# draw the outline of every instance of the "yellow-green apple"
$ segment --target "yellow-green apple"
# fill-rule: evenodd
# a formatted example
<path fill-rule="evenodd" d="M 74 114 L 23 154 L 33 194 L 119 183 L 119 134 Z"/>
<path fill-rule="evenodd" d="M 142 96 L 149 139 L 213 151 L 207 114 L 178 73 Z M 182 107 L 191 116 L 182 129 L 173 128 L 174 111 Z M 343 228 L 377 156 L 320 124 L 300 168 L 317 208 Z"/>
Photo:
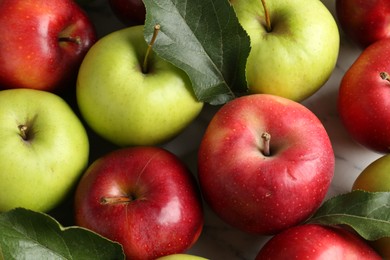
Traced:
<path fill-rule="evenodd" d="M 28 88 L 49 91 L 57 91 L 75 84 L 78 68 L 86 52 L 95 41 L 95 30 L 92 23 L 82 9 L 72 0 L 2 0 L 0 4 L 0 34 L 2 38 L 0 45 L 0 88 Z"/>
<path fill-rule="evenodd" d="M 165 142 L 176 136 L 194 120 L 202 109 L 203 103 L 198 101 L 193 92 L 191 83 L 187 75 L 181 70 L 160 58 L 152 52 L 147 56 L 148 45 L 143 37 L 143 26 L 139 25 L 115 31 L 99 40 L 88 52 L 80 67 L 76 89 L 78 106 L 84 119 L 96 133 L 115 144 L 122 146 L 137 145 L 153 145 Z"/>
<path fill-rule="evenodd" d="M 78 225 L 92 230 L 110 239 L 121 243 L 128 259 L 152 259 L 171 254 L 182 253 L 191 247 L 197 240 L 203 228 L 203 212 L 200 194 L 195 178 L 179 158 L 167 150 L 161 148 L 143 146 L 115 150 L 93 162 L 86 171 L 78 185 L 75 196 L 75 218 Z"/>
<path fill-rule="evenodd" d="M 364 50 L 345 73 L 340 83 L 338 102 L 338 110 L 341 121 L 352 138 L 362 145 L 379 153 L 386 153 L 390 152 L 390 116 L 389 112 L 390 106 L 390 83 L 388 73 L 390 73 L 390 63 L 388 59 L 384 58 L 390 55 L 390 39 L 383 39 L 372 44 Z"/>
<path fill-rule="evenodd" d="M 368 165 L 359 175 L 353 183 L 352 190 L 363 190 L 371 192 L 390 192 L 390 155 L 386 154 L 377 159 Z M 386 237 L 369 243 L 382 255 L 383 259 L 390 259 L 390 237 Z"/>
<path fill-rule="evenodd" d="M 336 15 L 341 28 L 347 36 L 362 48 L 365 48 L 371 44 L 379 40 L 390 37 L 390 1 L 386 0 L 336 0 Z"/>
<path fill-rule="evenodd" d="M 169 255 L 157 258 L 156 260 L 206 260 L 208 259 L 199 256 L 186 254 L 171 254 L 173 255 Z"/>
<path fill-rule="evenodd" d="M 335 158 L 329 137 L 320 120 L 308 109 L 299 103 L 282 97 L 268 94 L 255 94 L 237 98 L 224 105 L 214 116 L 208 126 L 200 144 L 198 156 L 198 173 L 201 189 L 205 199 L 213 210 L 225 221 L 235 227 L 248 232 L 262 234 L 273 234 L 305 220 L 320 206 L 326 194 L 334 173 Z"/>
<path fill-rule="evenodd" d="M 40 211 L 48 211 L 58 205 L 72 191 L 88 163 L 89 151 L 89 143 L 87 134 L 84 127 L 69 105 L 60 97 L 49 92 L 30 89 L 12 89 L 0 91 L 0 211 L 6 211 L 18 207 L 22 207 Z"/>
<path fill-rule="evenodd" d="M 127 26 L 131 26 L 144 24 L 145 22 L 146 13 L 146 9 L 144 4 L 142 0 L 109 0 L 109 5 L 114 14 L 121 22 Z"/>
<path fill-rule="evenodd" d="M 321 1 L 303 0 L 271 0 L 267 1 L 253 0 L 230 0 L 241 24 L 248 34 L 251 41 L 251 50 L 247 61 L 246 70 L 249 92 L 254 93 L 262 93 L 278 95 L 297 101 L 302 101 L 314 93 L 325 84 L 335 67 L 337 61 L 339 49 L 339 33 L 337 25 L 332 15 Z"/>
<path fill-rule="evenodd" d="M 337 259 L 353 259 L 378 260 L 382 259 L 361 237 L 345 229 L 335 226 L 333 227 L 310 224 L 303 225 L 292 227 L 273 237 L 265 244 L 256 257 L 256 260 L 277 259 L 314 259 L 318 260 Z"/>

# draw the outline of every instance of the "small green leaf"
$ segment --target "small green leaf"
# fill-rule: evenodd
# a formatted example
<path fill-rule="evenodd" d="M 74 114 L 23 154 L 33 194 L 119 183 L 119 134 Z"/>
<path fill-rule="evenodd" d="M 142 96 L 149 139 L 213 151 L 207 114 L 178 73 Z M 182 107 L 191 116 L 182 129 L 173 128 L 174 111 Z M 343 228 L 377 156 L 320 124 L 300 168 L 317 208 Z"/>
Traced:
<path fill-rule="evenodd" d="M 0 214 L 0 259 L 89 259 L 93 260 L 102 259 L 125 259 L 121 245 L 113 242 L 93 232 L 83 228 L 77 227 L 64 228 L 54 219 L 46 214 L 33 211 L 21 208 L 18 208 L 7 212 Z"/>
<path fill-rule="evenodd" d="M 234 11 L 228 0 L 183 0 L 179 1 L 169 0 L 144 0 L 147 12 L 144 35 L 146 41 L 150 43 L 156 23 L 161 27 L 156 41 L 153 46 L 153 50 L 161 57 L 187 73 L 193 85 L 194 92 L 198 100 L 212 104 L 222 104 L 234 98 L 236 94 L 241 94 L 247 91 L 247 85 L 245 72 L 246 62 L 250 49 L 250 42 L 249 37 L 239 23 Z"/>
<path fill-rule="evenodd" d="M 313 223 L 329 225 L 348 225 L 364 238 L 368 240 L 376 240 L 383 237 L 390 237 L 390 192 L 369 192 L 358 190 L 348 193 L 336 196 L 326 201 L 308 221 L 309 223 Z"/>

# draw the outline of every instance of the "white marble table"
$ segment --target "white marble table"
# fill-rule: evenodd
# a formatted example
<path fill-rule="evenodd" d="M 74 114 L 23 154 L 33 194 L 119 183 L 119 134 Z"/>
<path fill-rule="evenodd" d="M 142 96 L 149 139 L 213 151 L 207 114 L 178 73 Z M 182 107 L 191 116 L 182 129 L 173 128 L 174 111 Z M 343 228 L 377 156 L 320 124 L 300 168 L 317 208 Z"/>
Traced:
<path fill-rule="evenodd" d="M 341 45 L 337 66 L 328 82 L 315 94 L 302 103 L 309 108 L 318 116 L 323 123 L 331 139 L 336 157 L 335 175 L 327 196 L 328 198 L 338 194 L 350 191 L 353 182 L 359 173 L 369 164 L 381 155 L 368 150 L 355 143 L 348 135 L 340 122 L 336 107 L 339 84 L 345 72 L 362 51 L 346 38 L 340 29 Z M 247 234 L 237 230 L 225 224 L 205 205 L 205 225 L 201 237 L 187 253 L 199 255 L 211 259 L 247 260 L 253 259 L 259 250 L 269 237 Z M 207 106 L 196 121 L 178 137 L 164 147 L 180 156 L 188 165 L 192 171 L 196 174 L 196 150 L 207 124 L 217 109 L 214 107 Z M 106 2 L 102 0 L 89 7 L 88 13 L 96 26 L 100 37 L 123 26 L 112 14 Z M 322 0 L 333 14 L 335 13 L 334 0 Z"/>

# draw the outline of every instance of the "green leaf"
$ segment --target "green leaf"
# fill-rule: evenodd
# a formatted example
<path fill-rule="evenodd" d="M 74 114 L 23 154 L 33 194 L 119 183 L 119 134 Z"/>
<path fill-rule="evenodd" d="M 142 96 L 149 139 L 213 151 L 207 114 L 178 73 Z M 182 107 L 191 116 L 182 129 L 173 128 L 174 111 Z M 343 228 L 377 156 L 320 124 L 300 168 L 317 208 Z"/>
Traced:
<path fill-rule="evenodd" d="M 21 208 L 19 208 L 0 214 L 0 259 L 81 259 L 85 260 L 89 259 L 93 260 L 102 259 L 125 259 L 121 245 L 113 242 L 89 230 L 78 227 L 63 228 L 57 221 L 48 215 Z"/>
<path fill-rule="evenodd" d="M 247 91 L 247 85 L 245 72 L 246 62 L 250 49 L 250 42 L 249 37 L 239 23 L 235 13 L 228 0 L 152 0 L 144 0 L 147 13 L 144 32 L 145 40 L 149 43 L 152 37 L 155 25 L 159 23 L 161 27 L 156 41 L 153 46 L 154 53 L 186 72 L 191 80 L 196 97 L 201 101 L 216 105 L 224 103 Z"/>
<path fill-rule="evenodd" d="M 358 190 L 348 193 L 336 196 L 326 201 L 308 221 L 309 223 L 313 223 L 329 225 L 347 225 L 354 229 L 360 235 L 367 240 L 376 240 L 383 237 L 390 237 L 390 192 L 369 192 Z"/>

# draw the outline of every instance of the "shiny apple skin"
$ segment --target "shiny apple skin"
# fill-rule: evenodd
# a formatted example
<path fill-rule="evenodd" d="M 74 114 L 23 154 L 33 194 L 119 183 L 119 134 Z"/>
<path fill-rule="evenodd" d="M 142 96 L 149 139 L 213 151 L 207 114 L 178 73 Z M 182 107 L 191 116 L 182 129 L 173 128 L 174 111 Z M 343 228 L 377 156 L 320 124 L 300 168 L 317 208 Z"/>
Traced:
<path fill-rule="evenodd" d="M 90 47 L 96 40 L 96 34 L 94 26 L 89 19 L 86 13 L 72 0 L 2 0 L 0 4 L 0 34 L 2 38 L 0 45 L 0 89 L 19 88 L 27 88 L 58 92 L 75 84 L 78 69 L 84 56 Z M 77 43 L 60 40 L 61 37 L 70 37 L 79 39 Z"/>
<path fill-rule="evenodd" d="M 358 143 L 369 149 L 379 153 L 390 153 L 390 82 L 381 78 L 380 73 L 385 72 L 390 73 L 390 63 L 387 58 L 390 54 L 390 39 L 385 39 L 374 43 L 365 49 L 346 72 L 341 80 L 338 95 L 338 113 L 343 124 L 350 136 Z"/>
<path fill-rule="evenodd" d="M 145 23 L 146 13 L 145 5 L 144 4 L 142 0 L 108 0 L 110 7 L 114 14 L 124 25 L 128 26 L 141 25 Z"/>
<path fill-rule="evenodd" d="M 224 105 L 214 116 L 209 124 L 200 144 L 198 156 L 198 172 L 200 186 L 205 200 L 221 219 L 233 226 L 243 231 L 265 235 L 275 233 L 304 221 L 319 207 L 325 197 L 334 173 L 335 158 L 329 137 L 320 120 L 309 110 L 299 103 L 277 96 L 265 94 L 255 94 L 237 98 Z M 263 142 L 261 136 L 263 132 L 268 132 L 271 136 L 271 152 L 269 156 L 263 154 Z"/>
<path fill-rule="evenodd" d="M 347 36 L 363 49 L 376 41 L 390 37 L 390 1 L 386 0 L 336 0 L 336 15 L 340 26 Z"/>
<path fill-rule="evenodd" d="M 197 240 L 203 228 L 203 210 L 199 191 L 194 177 L 180 160 L 173 154 L 161 148 L 153 147 L 132 147 L 114 151 L 97 160 L 89 167 L 79 183 L 75 196 L 75 218 L 78 225 L 92 230 L 110 239 L 121 243 L 128 259 L 154 259 L 161 256 L 183 252 L 192 246 Z M 103 203 L 102 198 L 116 196 L 133 197 L 132 201 L 120 203 Z"/>
<path fill-rule="evenodd" d="M 332 259 L 351 259 L 378 260 L 382 259 L 366 242 L 357 235 L 345 229 L 337 227 L 330 227 L 312 224 L 304 225 L 293 227 L 271 238 L 258 253 L 255 260 L 294 259 L 327 260 Z"/>

